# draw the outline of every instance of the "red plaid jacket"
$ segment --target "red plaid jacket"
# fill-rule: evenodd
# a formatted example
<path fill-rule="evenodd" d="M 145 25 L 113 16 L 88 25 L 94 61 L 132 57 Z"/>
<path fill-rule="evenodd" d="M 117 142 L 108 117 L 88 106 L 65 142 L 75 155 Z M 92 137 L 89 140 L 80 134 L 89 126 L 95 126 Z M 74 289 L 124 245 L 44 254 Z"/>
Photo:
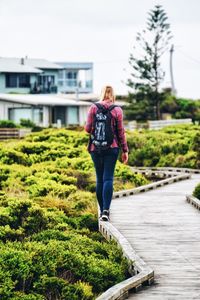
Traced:
<path fill-rule="evenodd" d="M 122 107 L 116 107 L 111 111 L 112 117 L 113 115 L 112 122 L 113 129 L 114 135 L 114 139 L 112 144 L 110 147 L 112 148 L 121 147 L 123 152 L 128 152 L 128 147 L 126 139 L 125 132 L 123 124 L 123 112 L 121 108 Z M 94 104 L 92 104 L 88 112 L 87 119 L 85 127 L 86 132 L 91 133 L 92 133 L 93 129 L 93 125 L 94 115 L 96 114 L 97 110 L 97 106 Z M 88 147 L 88 151 L 91 152 L 95 151 L 95 145 L 89 143 Z M 104 101 L 98 102 L 106 107 L 108 107 L 113 104 L 111 103 L 107 103 Z M 115 122 L 115 118 L 117 121 L 117 131 L 116 133 Z"/>

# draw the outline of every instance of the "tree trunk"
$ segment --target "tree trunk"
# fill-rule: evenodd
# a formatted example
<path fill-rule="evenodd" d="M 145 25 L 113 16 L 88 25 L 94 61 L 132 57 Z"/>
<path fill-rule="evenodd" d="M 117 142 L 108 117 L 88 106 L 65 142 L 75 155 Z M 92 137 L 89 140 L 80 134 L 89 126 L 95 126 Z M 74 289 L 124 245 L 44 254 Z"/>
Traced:
<path fill-rule="evenodd" d="M 160 100 L 157 100 L 157 107 L 156 105 L 157 111 L 157 119 L 160 120 L 161 120 L 161 116 L 160 107 Z"/>

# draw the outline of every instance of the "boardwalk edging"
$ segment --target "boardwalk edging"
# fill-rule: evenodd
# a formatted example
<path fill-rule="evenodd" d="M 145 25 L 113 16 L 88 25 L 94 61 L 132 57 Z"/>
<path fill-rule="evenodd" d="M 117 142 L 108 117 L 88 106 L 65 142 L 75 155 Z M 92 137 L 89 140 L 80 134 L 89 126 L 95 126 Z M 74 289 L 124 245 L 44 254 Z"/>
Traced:
<path fill-rule="evenodd" d="M 200 173 L 200 169 L 196 169 L 184 168 L 168 167 L 136 167 L 138 168 L 130 167 L 133 169 L 144 170 L 161 171 L 166 171 L 179 173 L 181 173 L 179 172 L 184 173 L 199 174 Z"/>
<path fill-rule="evenodd" d="M 200 200 L 197 198 L 191 195 L 186 195 L 186 199 L 188 203 L 192 204 L 194 207 L 200 211 Z"/>
<path fill-rule="evenodd" d="M 102 294 L 95 300 L 119 300 L 127 298 L 129 290 L 135 289 L 137 291 L 144 283 L 151 284 L 154 278 L 154 272 L 136 253 L 128 241 L 111 223 L 107 222 L 99 221 L 99 230 L 106 239 L 109 240 L 113 239 L 119 244 L 122 249 L 124 256 L 128 259 L 129 263 L 129 273 L 133 276 L 113 286 Z"/>
<path fill-rule="evenodd" d="M 154 273 L 153 269 L 148 266 L 136 253 L 126 238 L 109 222 L 99 221 L 99 230 L 106 239 L 109 240 L 114 239 L 122 249 L 124 256 L 128 259 L 129 263 L 129 272 L 132 276 L 132 277 L 117 284 L 113 286 L 99 296 L 96 300 L 119 300 L 126 299 L 128 295 L 129 291 L 135 289 L 135 291 L 140 289 L 143 283 L 152 284 L 154 280 Z M 122 191 L 113 193 L 113 199 L 117 198 L 130 195 L 136 194 L 141 192 L 145 192 L 152 189 L 181 180 L 188 179 L 191 177 L 190 172 L 184 170 L 184 172 L 189 174 L 181 174 L 171 168 L 167 168 L 166 172 L 175 172 L 172 178 L 169 173 L 169 178 L 152 183 L 144 186 Z M 132 168 L 132 172 L 137 169 Z M 165 169 L 162 167 L 161 173 Z M 147 168 L 148 170 L 151 168 Z"/>
<path fill-rule="evenodd" d="M 191 176 L 191 174 L 179 174 L 175 173 L 174 175 L 173 173 L 173 177 L 168 178 L 152 183 L 138 187 L 122 191 L 120 191 L 113 193 L 113 199 L 117 199 L 116 198 L 128 196 L 151 190 L 162 186 L 168 184 L 176 182 L 182 180 L 189 179 Z M 135 170 L 136 169 L 132 169 L 133 173 Z"/>

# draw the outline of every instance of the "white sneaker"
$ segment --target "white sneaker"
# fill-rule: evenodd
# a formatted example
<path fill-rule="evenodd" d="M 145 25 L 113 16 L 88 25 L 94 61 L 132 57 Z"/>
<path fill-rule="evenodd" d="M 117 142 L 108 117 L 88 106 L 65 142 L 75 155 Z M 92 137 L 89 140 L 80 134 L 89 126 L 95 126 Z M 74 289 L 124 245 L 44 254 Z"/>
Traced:
<path fill-rule="evenodd" d="M 101 220 L 102 219 L 104 221 L 109 221 L 109 210 L 104 210 L 102 214 Z"/>

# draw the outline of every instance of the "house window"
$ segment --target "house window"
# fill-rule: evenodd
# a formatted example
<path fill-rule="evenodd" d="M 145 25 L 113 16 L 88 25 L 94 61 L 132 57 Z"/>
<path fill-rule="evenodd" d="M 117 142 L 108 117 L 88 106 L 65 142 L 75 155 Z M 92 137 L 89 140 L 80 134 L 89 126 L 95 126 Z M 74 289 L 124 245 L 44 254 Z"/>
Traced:
<path fill-rule="evenodd" d="M 76 79 L 77 77 L 77 72 L 73 71 L 69 71 L 71 72 L 67 72 L 67 78 L 70 79 Z"/>
<path fill-rule="evenodd" d="M 19 74 L 19 87 L 24 88 L 30 87 L 30 75 L 24 74 Z"/>
<path fill-rule="evenodd" d="M 18 124 L 20 124 L 20 119 L 28 119 L 32 121 L 37 125 L 39 125 L 42 123 L 43 119 L 43 109 L 41 108 L 34 108 L 23 107 L 19 108 L 9 108 L 9 119 L 13 121 Z"/>
<path fill-rule="evenodd" d="M 75 71 L 67 71 L 66 74 L 66 79 L 67 77 L 66 84 L 69 88 L 70 87 L 76 87 L 77 85 L 77 72 Z"/>
<path fill-rule="evenodd" d="M 6 88 L 10 88 L 14 87 L 14 88 L 18 86 L 17 82 L 18 82 L 17 78 L 17 74 L 6 74 Z"/>
<path fill-rule="evenodd" d="M 76 106 L 71 106 L 73 107 L 68 107 L 67 110 L 67 124 L 70 125 L 77 125 L 79 123 L 78 116 L 78 107 Z"/>
<path fill-rule="evenodd" d="M 34 108 L 33 111 L 33 115 L 32 113 L 33 118 L 33 122 L 38 125 L 40 125 L 43 121 L 43 109 L 41 108 Z"/>
<path fill-rule="evenodd" d="M 17 88 L 15 87 L 24 88 L 29 88 L 30 86 L 30 75 L 28 74 L 12 74 L 8 73 L 7 75 L 6 73 L 6 88 Z"/>
<path fill-rule="evenodd" d="M 15 122 L 18 124 L 20 123 L 20 119 L 27 119 L 32 120 L 31 108 L 10 108 L 9 111 L 9 116 L 10 120 L 11 120 Z"/>

